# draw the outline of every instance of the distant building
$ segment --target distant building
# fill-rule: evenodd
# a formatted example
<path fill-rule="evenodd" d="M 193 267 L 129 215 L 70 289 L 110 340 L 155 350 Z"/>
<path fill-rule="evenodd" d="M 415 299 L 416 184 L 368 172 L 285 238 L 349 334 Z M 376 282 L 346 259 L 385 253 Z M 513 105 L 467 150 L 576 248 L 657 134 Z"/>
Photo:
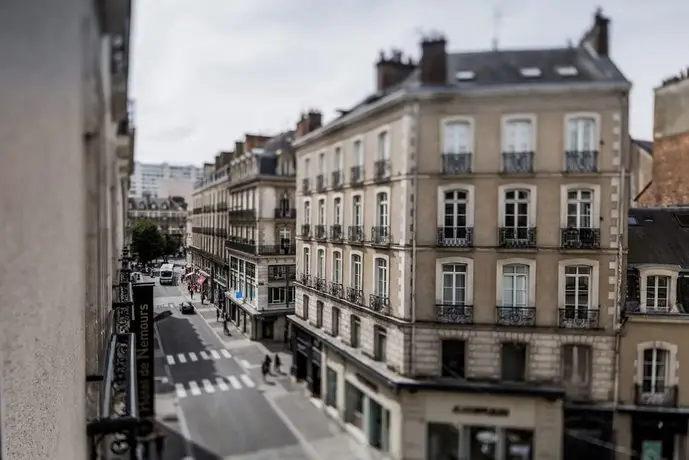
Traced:
<path fill-rule="evenodd" d="M 195 183 L 187 179 L 171 178 L 164 179 L 159 182 L 158 195 L 159 198 L 176 197 L 182 197 L 186 203 L 191 203 Z"/>
<path fill-rule="evenodd" d="M 146 220 L 152 221 L 157 225 L 160 232 L 165 235 L 170 235 L 178 239 L 180 246 L 184 246 L 185 240 L 187 216 L 187 204 L 182 197 L 158 198 L 153 197 L 148 194 L 138 199 L 129 198 L 128 215 L 127 225 L 129 233 L 137 221 Z"/>
<path fill-rule="evenodd" d="M 182 196 L 186 199 L 191 198 L 182 194 L 170 194 L 166 195 L 167 191 L 160 189 L 164 186 L 167 190 L 171 187 L 185 187 L 178 184 L 188 182 L 193 190 L 194 184 L 203 178 L 203 168 L 192 165 L 173 165 L 166 163 L 157 163 L 159 164 L 136 162 L 134 167 L 134 171 L 131 177 L 131 185 L 129 197 L 136 198 L 142 197 L 145 193 L 149 193 L 152 197 Z"/>

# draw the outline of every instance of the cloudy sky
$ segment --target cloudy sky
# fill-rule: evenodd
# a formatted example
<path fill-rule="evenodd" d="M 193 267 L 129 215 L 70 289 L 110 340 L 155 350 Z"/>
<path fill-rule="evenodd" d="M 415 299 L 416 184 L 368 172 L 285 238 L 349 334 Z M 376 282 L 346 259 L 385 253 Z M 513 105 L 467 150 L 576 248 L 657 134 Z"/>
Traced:
<path fill-rule="evenodd" d="M 451 51 L 489 49 L 494 28 L 493 13 L 497 6 L 502 13 L 499 29 L 500 46 L 505 48 L 566 46 L 568 39 L 576 41 L 590 24 L 595 7 L 600 5 L 612 19 L 611 52 L 614 60 L 634 84 L 631 113 L 631 132 L 634 137 L 650 138 L 652 128 L 653 86 L 689 64 L 680 44 L 689 42 L 685 19 L 689 16 L 689 2 L 678 0 L 598 0 L 473 0 L 284 0 L 140 0 L 136 3 L 133 44 L 132 91 L 136 103 L 137 159 L 141 161 L 201 164 L 212 159 L 219 150 L 230 148 L 245 132 L 272 134 L 293 127 L 301 111 L 312 106 L 321 109 L 328 121 L 337 109 L 352 105 L 374 87 L 374 64 L 380 49 L 399 48 L 418 58 L 420 34 L 435 29 L 446 33 Z"/>

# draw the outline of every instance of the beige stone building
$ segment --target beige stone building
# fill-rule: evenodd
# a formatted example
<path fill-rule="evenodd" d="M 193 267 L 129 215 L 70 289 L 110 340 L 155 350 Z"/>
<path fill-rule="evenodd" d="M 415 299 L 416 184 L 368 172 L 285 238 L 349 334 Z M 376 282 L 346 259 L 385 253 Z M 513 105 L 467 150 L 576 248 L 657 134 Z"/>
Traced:
<path fill-rule="evenodd" d="M 130 1 L 76 1 L 2 2 L 0 53 L 4 67 L 0 74 L 0 123 L 3 133 L 0 137 L 0 192 L 2 199 L 3 238 L 0 244 L 0 285 L 5 302 L 0 310 L 0 457 L 15 460 L 83 460 L 89 455 L 85 424 L 98 415 L 98 383 L 87 383 L 87 376 L 103 374 L 105 341 L 109 339 L 107 316 L 111 308 L 113 283 L 118 283 L 118 259 L 122 254 L 125 236 L 126 201 L 133 162 L 134 125 L 128 98 Z"/>
<path fill-rule="evenodd" d="M 419 63 L 402 58 L 400 51 L 381 58 L 377 65 L 377 91 L 327 125 L 297 138 L 298 228 L 296 314 L 292 317 L 295 372 L 333 415 L 342 418 L 355 435 L 398 459 L 413 460 L 450 457 L 507 459 L 505 452 L 521 452 L 526 460 L 604 458 L 612 438 L 615 349 L 615 324 L 619 321 L 620 279 L 629 193 L 628 82 L 608 56 L 608 20 L 599 13 L 578 46 L 555 49 L 451 53 L 442 36 L 424 38 Z"/>
<path fill-rule="evenodd" d="M 183 197 L 179 196 L 174 197 L 158 198 L 146 195 L 140 198 L 128 198 L 127 218 L 128 230 L 130 231 L 137 222 L 143 220 L 150 221 L 156 224 L 161 235 L 167 235 L 175 239 L 181 247 L 185 245 L 185 237 L 188 214 L 187 208 L 188 206 Z"/>

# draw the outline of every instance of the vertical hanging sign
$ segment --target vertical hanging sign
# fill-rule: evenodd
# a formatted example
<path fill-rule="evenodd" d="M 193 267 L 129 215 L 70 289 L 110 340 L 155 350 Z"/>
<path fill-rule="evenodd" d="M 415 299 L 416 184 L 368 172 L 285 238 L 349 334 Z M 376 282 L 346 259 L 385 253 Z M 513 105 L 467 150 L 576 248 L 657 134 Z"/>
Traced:
<path fill-rule="evenodd" d="M 153 429 L 154 418 L 155 414 L 154 409 L 154 332 L 153 328 L 154 322 L 154 283 L 147 282 L 133 284 L 134 317 L 132 332 L 136 334 L 136 359 L 138 395 L 138 410 L 142 423 L 140 429 L 140 436 L 144 437 L 150 435 Z"/>

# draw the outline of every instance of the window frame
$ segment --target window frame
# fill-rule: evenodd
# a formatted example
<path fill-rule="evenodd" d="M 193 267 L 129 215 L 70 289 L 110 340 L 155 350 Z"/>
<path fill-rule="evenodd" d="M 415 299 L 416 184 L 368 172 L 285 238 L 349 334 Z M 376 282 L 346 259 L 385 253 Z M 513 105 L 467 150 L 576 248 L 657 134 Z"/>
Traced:
<path fill-rule="evenodd" d="M 500 379 L 504 381 L 513 382 L 528 382 L 530 377 L 530 356 L 531 346 L 528 342 L 512 341 L 504 341 L 500 343 Z M 505 378 L 504 372 L 505 362 L 504 363 L 505 355 L 505 348 L 508 346 L 517 346 L 515 345 L 524 346 L 524 359 L 523 378 L 520 380 L 509 380 Z"/>
<path fill-rule="evenodd" d="M 389 256 L 382 254 L 377 254 L 373 257 L 372 266 L 372 287 L 371 292 L 378 297 L 390 299 L 391 290 L 390 287 L 390 265 Z M 385 272 L 386 278 L 383 282 L 385 286 L 387 291 L 386 295 L 382 295 L 378 291 L 379 278 L 378 277 L 378 261 L 385 261 Z"/>
<path fill-rule="evenodd" d="M 317 197 L 317 203 L 316 216 L 317 220 L 315 225 L 323 225 L 323 226 L 327 225 L 327 219 L 328 215 L 327 211 L 327 201 L 326 196 L 322 195 Z"/>
<path fill-rule="evenodd" d="M 364 227 L 366 222 L 365 215 L 365 208 L 363 192 L 359 192 L 351 193 L 350 200 L 351 222 L 350 226 L 359 226 Z M 355 219 L 357 215 L 355 211 L 355 198 L 359 198 L 359 215 L 362 221 L 358 222 Z"/>
<path fill-rule="evenodd" d="M 561 184 L 560 201 L 560 227 L 563 229 L 567 228 L 568 212 L 568 195 L 570 191 L 579 190 L 589 190 L 593 192 L 592 211 L 591 220 L 593 229 L 600 229 L 601 203 L 601 188 L 600 184 L 582 183 Z"/>
<path fill-rule="evenodd" d="M 337 144 L 332 147 L 333 153 L 333 164 L 334 166 L 333 171 L 339 171 L 343 173 L 345 166 L 344 155 L 345 157 L 345 150 L 341 142 Z"/>
<path fill-rule="evenodd" d="M 375 135 L 376 148 L 376 152 L 375 161 L 390 161 L 391 153 L 391 134 L 389 128 L 385 127 L 378 130 Z"/>
<path fill-rule="evenodd" d="M 475 187 L 474 185 L 459 183 L 450 184 L 439 186 L 437 190 L 437 227 L 445 227 L 445 193 L 453 191 L 463 191 L 467 193 L 467 215 L 466 213 L 467 228 L 474 228 L 475 210 L 475 203 L 474 199 Z"/>
<path fill-rule="evenodd" d="M 435 283 L 436 287 L 436 304 L 443 304 L 443 282 L 444 278 L 443 265 L 458 264 L 465 265 L 467 268 L 466 272 L 465 305 L 469 306 L 473 305 L 474 285 L 474 263 L 473 259 L 464 257 L 448 257 L 444 258 L 438 258 L 435 263 L 436 273 L 436 279 Z"/>
<path fill-rule="evenodd" d="M 339 225 L 344 227 L 345 218 L 344 205 L 344 195 L 341 193 L 337 193 L 332 195 L 332 210 L 331 214 L 332 220 L 332 225 Z M 339 222 L 336 221 L 336 211 L 339 207 Z M 338 199 L 339 201 L 339 206 L 336 205 Z"/>
<path fill-rule="evenodd" d="M 319 152 L 318 157 L 318 166 L 317 164 L 318 171 L 317 169 L 318 174 L 316 175 L 322 175 L 324 176 L 324 178 L 327 173 L 327 160 L 326 153 L 324 152 Z"/>
<path fill-rule="evenodd" d="M 390 212 L 391 206 L 391 196 L 389 187 L 380 187 L 375 189 L 374 197 L 375 197 L 375 227 L 387 227 L 389 234 L 391 218 Z M 384 196 L 385 200 L 380 202 L 379 197 Z M 381 212 L 384 204 L 384 213 Z M 384 221 L 386 225 L 381 225 Z"/>
<path fill-rule="evenodd" d="M 475 148 L 475 121 L 473 117 L 465 116 L 449 116 L 441 118 L 439 125 L 439 137 L 441 148 L 441 155 L 448 154 L 462 154 L 467 153 L 471 155 L 471 159 L 472 171 L 473 169 L 473 160 Z M 456 123 L 466 124 L 469 128 L 469 134 L 470 138 L 468 144 L 469 152 L 450 152 L 448 149 L 446 131 L 447 126 L 451 124 L 458 124 Z"/>
<path fill-rule="evenodd" d="M 365 153 L 366 149 L 365 142 L 365 137 L 362 135 L 355 137 L 351 139 L 352 150 L 352 154 L 355 160 L 352 165 L 354 167 L 359 167 L 364 168 L 366 159 Z M 356 147 L 359 146 L 359 148 Z"/>
<path fill-rule="evenodd" d="M 600 292 L 600 261 L 593 259 L 575 258 L 573 259 L 566 259 L 558 261 L 558 308 L 564 308 L 566 299 L 565 291 L 566 283 L 566 268 L 572 266 L 587 266 L 591 267 L 590 283 L 589 287 L 590 303 L 589 310 L 598 310 L 602 304 L 604 299 L 601 299 Z"/>
<path fill-rule="evenodd" d="M 305 198 L 302 203 L 303 213 L 304 215 L 302 219 L 302 224 L 305 225 L 311 225 L 311 215 L 312 213 L 311 198 Z"/>
<path fill-rule="evenodd" d="M 320 245 L 316 247 L 316 276 L 318 279 L 327 280 L 327 251 L 325 247 Z M 321 271 L 322 269 L 322 273 L 318 273 Z"/>
<path fill-rule="evenodd" d="M 594 147 L 592 151 L 600 151 L 601 127 L 601 117 L 600 113 L 592 112 L 572 112 L 565 114 L 563 122 L 563 151 L 583 151 L 578 149 L 572 149 L 570 145 L 569 130 L 570 123 L 578 119 L 587 118 L 593 119 L 594 123 L 593 138 L 592 146 Z M 563 164 L 566 168 L 566 158 Z"/>
<path fill-rule="evenodd" d="M 648 342 L 637 343 L 637 358 L 635 362 L 635 383 L 643 388 L 644 366 L 644 352 L 648 349 L 652 349 L 654 348 L 666 350 L 668 353 L 668 360 L 666 374 L 667 374 L 666 387 L 670 388 L 677 385 L 678 377 L 677 373 L 678 365 L 677 357 L 678 353 L 678 346 L 672 343 L 661 341 L 648 341 Z"/>
<path fill-rule="evenodd" d="M 364 286 L 364 261 L 363 252 L 359 251 L 350 251 L 349 256 L 350 261 L 349 266 L 350 267 L 348 280 L 349 282 L 348 287 L 361 290 L 363 294 Z M 359 285 L 355 286 L 353 282 L 354 280 L 354 268 L 356 264 L 354 262 L 354 256 L 359 256 L 359 265 L 360 269 L 359 278 Z"/>
<path fill-rule="evenodd" d="M 531 124 L 530 146 L 530 150 L 516 150 L 513 152 L 537 152 L 538 148 L 538 132 L 537 115 L 532 113 L 515 113 L 501 116 L 501 128 L 500 137 L 501 153 L 511 152 L 507 148 L 507 129 L 510 124 L 519 121 L 524 121 L 528 120 Z"/>
<path fill-rule="evenodd" d="M 331 282 L 342 285 L 344 285 L 343 280 L 344 268 L 344 264 L 343 251 L 340 249 L 332 249 L 331 254 L 331 269 L 330 278 Z M 335 268 L 335 262 L 339 260 L 339 278 L 337 281 L 334 277 L 334 274 L 338 271 Z"/>
<path fill-rule="evenodd" d="M 516 258 L 510 258 L 498 260 L 496 268 L 496 306 L 502 306 L 509 307 L 512 305 L 503 305 L 502 299 L 503 289 L 503 276 L 504 268 L 509 265 L 523 265 L 528 266 L 528 282 L 527 291 L 528 297 L 526 307 L 532 307 L 536 306 L 535 300 L 536 298 L 536 268 L 537 270 L 536 260 L 532 259 Z"/>
<path fill-rule="evenodd" d="M 361 347 L 361 318 L 354 314 L 350 314 L 349 342 L 351 347 L 357 349 Z M 356 328 L 356 341 L 352 340 L 355 336 L 354 331 Z M 355 328 L 354 326 L 358 326 Z"/>
<path fill-rule="evenodd" d="M 562 345 L 560 350 L 561 356 L 561 377 L 564 383 L 581 387 L 590 387 L 593 379 L 593 359 L 594 351 L 592 346 L 586 344 L 576 343 L 567 343 Z M 578 359 L 581 350 L 585 350 L 584 355 L 589 355 L 586 357 L 587 363 L 585 373 L 586 373 L 585 378 L 581 381 L 577 381 L 572 377 L 576 374 L 579 374 L 579 363 L 575 359 L 575 355 Z M 570 378 L 567 377 L 566 354 L 569 349 L 571 352 Z"/>
<path fill-rule="evenodd" d="M 505 227 L 506 216 L 505 209 L 507 202 L 506 194 L 511 191 L 522 190 L 527 190 L 529 195 L 529 202 L 527 220 L 528 224 L 528 228 L 533 228 L 537 227 L 538 209 L 538 190 L 537 186 L 533 184 L 516 183 L 502 184 L 498 188 L 498 196 L 499 200 L 498 207 L 498 227 Z"/>
<path fill-rule="evenodd" d="M 662 267 L 651 265 L 642 265 L 637 267 L 639 269 L 640 287 L 640 312 L 647 312 L 647 307 L 646 302 L 648 285 L 647 287 L 648 277 L 653 276 L 665 276 L 670 278 L 669 282 L 670 282 L 668 289 L 669 293 L 668 300 L 668 312 L 677 312 L 677 288 L 676 290 L 679 275 L 678 271 L 666 267 Z"/>
<path fill-rule="evenodd" d="M 311 263 L 312 263 L 310 255 L 311 255 L 311 250 L 310 246 L 306 245 L 302 249 L 302 265 L 301 263 L 302 268 L 301 272 L 307 275 L 311 275 Z"/>
<path fill-rule="evenodd" d="M 385 363 L 387 359 L 388 338 L 387 329 L 383 327 L 378 325 L 374 325 L 373 330 L 373 356 L 376 361 Z M 381 347 L 379 342 L 382 336 L 383 338 L 383 346 Z"/>

